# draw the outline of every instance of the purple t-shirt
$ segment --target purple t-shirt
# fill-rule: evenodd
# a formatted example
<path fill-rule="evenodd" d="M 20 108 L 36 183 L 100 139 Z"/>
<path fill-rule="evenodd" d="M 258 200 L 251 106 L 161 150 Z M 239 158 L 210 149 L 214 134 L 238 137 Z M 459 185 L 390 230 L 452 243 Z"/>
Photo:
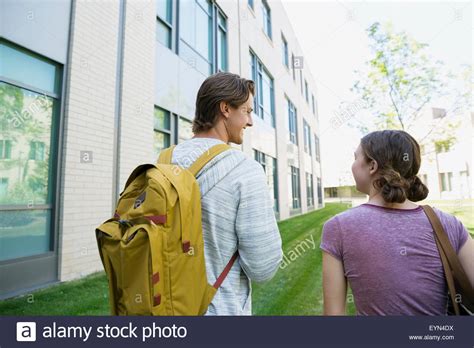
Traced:
<path fill-rule="evenodd" d="M 335 216 L 325 223 L 320 248 L 342 261 L 345 273 L 353 293 L 357 313 L 361 315 L 442 315 L 446 314 L 447 287 L 439 254 L 434 238 L 434 232 L 421 206 L 414 209 L 406 210 L 387 208 L 369 204 L 363 204 Z M 457 253 L 468 238 L 468 231 L 457 218 L 434 208 Z"/>

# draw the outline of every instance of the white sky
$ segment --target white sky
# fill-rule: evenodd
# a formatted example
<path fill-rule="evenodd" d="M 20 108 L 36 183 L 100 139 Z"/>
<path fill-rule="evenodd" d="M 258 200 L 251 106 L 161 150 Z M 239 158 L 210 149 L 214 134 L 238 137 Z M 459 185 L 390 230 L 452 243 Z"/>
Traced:
<path fill-rule="evenodd" d="M 359 143 L 360 135 L 357 130 L 344 125 L 335 130 L 330 127 L 329 121 L 341 102 L 356 102 L 357 98 L 350 90 L 355 80 L 354 70 L 362 69 L 366 60 L 371 57 L 365 29 L 375 22 L 392 22 L 395 31 L 405 31 L 418 41 L 429 44 L 429 52 L 434 58 L 443 60 L 449 69 L 455 70 L 462 64 L 472 64 L 473 2 L 448 2 L 398 1 L 384 2 L 366 1 L 362 2 L 282 0 L 303 51 L 305 61 L 316 81 L 319 118 L 321 125 L 321 144 L 324 186 L 337 186 L 351 178 L 350 167 L 353 160 L 353 152 Z"/>

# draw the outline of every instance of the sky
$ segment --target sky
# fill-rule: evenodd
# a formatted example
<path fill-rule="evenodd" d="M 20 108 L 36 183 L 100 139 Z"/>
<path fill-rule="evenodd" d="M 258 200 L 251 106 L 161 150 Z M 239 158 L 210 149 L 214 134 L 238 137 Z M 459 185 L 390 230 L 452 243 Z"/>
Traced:
<path fill-rule="evenodd" d="M 329 187 L 352 183 L 351 167 L 353 155 L 361 136 L 359 131 L 347 125 L 347 122 L 335 129 L 331 125 L 330 121 L 337 117 L 341 102 L 349 103 L 355 112 L 354 119 L 366 110 L 350 90 L 356 79 L 355 70 L 363 68 L 366 61 L 371 57 L 366 30 L 372 24 L 377 21 L 381 23 L 391 22 L 396 32 L 404 31 L 420 42 L 428 44 L 428 53 L 434 58 L 444 61 L 448 69 L 456 70 L 463 64 L 472 65 L 473 49 L 472 39 L 474 26 L 472 22 L 473 12 L 472 2 L 383 1 L 368 1 L 358 2 L 338 1 L 282 0 L 298 40 L 304 52 L 305 67 L 309 66 L 316 83 L 316 93 L 321 135 L 321 154 L 324 186 Z"/>

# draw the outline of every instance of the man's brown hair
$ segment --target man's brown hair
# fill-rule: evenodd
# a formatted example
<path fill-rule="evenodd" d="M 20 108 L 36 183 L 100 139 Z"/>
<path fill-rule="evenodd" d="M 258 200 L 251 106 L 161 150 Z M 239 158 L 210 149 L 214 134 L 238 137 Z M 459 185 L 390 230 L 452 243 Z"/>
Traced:
<path fill-rule="evenodd" d="M 220 101 L 228 102 L 232 107 L 236 108 L 246 102 L 250 94 L 254 95 L 255 91 L 255 85 L 253 81 L 243 78 L 236 74 L 224 72 L 220 72 L 208 77 L 202 84 L 197 94 L 195 116 L 192 129 L 194 133 L 202 132 L 210 129 L 214 127 L 220 114 Z"/>

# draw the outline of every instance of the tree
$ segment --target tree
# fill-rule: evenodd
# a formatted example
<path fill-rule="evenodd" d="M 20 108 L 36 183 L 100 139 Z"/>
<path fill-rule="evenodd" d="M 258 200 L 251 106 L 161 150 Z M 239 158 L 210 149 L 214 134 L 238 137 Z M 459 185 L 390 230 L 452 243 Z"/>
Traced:
<path fill-rule="evenodd" d="M 459 118 L 462 113 L 469 105 L 469 83 L 459 87 L 459 79 L 455 79 L 455 75 L 445 71 L 443 62 L 435 60 L 428 55 L 427 50 L 428 45 L 417 41 L 404 32 L 395 32 L 391 24 L 383 26 L 377 21 L 367 29 L 371 50 L 373 54 L 372 58 L 366 62 L 367 71 L 357 71 L 357 79 L 352 89 L 366 104 L 369 110 L 372 122 L 363 121 L 352 125 L 358 128 L 364 133 L 375 130 L 386 129 L 398 129 L 405 130 L 415 135 L 421 145 L 432 145 L 425 147 L 438 150 L 442 148 L 447 151 L 456 142 L 455 133 L 460 124 Z M 433 103 L 441 100 L 449 106 L 444 115 L 438 118 L 426 117 L 425 109 Z M 464 68 L 464 82 L 470 79 L 470 68 Z"/>

